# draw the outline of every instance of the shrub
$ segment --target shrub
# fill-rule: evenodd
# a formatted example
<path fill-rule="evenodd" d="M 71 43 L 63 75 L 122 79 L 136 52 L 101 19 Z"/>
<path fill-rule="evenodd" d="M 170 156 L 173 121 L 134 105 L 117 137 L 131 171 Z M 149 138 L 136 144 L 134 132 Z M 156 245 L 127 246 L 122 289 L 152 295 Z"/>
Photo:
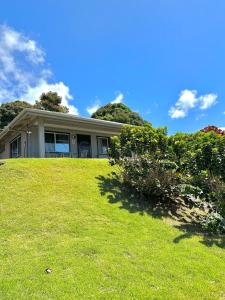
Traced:
<path fill-rule="evenodd" d="M 166 128 L 160 128 L 156 129 L 152 127 L 149 123 L 148 125 L 136 127 L 127 125 L 123 127 L 120 136 L 112 138 L 111 145 L 109 152 L 111 158 L 116 162 L 121 158 L 128 157 L 134 157 L 138 155 L 153 155 L 159 157 L 164 157 L 167 149 L 167 135 Z"/>
<path fill-rule="evenodd" d="M 193 134 L 178 133 L 173 136 L 167 137 L 166 128 L 154 128 L 150 125 L 140 127 L 124 126 L 120 136 L 112 138 L 111 148 L 109 152 L 111 159 L 111 163 L 120 165 L 124 181 L 127 184 L 138 192 L 145 195 L 149 198 L 168 199 L 182 198 L 191 205 L 210 208 L 210 214 L 201 223 L 210 230 L 222 232 L 225 215 L 225 135 L 220 135 L 213 131 L 205 132 L 201 131 Z"/>
<path fill-rule="evenodd" d="M 153 159 L 150 157 L 140 156 L 135 158 L 126 158 L 122 159 L 121 163 L 123 167 L 122 174 L 124 182 L 149 199 L 152 197 L 162 200 L 169 200 L 176 198 L 179 194 L 180 191 L 179 184 L 181 180 L 179 173 L 176 172 L 177 168 L 176 164 L 170 161 Z"/>
<path fill-rule="evenodd" d="M 206 217 L 202 218 L 201 223 L 203 227 L 204 228 L 209 232 L 213 233 L 224 234 L 225 232 L 225 218 L 220 214 L 216 212 L 209 213 Z"/>

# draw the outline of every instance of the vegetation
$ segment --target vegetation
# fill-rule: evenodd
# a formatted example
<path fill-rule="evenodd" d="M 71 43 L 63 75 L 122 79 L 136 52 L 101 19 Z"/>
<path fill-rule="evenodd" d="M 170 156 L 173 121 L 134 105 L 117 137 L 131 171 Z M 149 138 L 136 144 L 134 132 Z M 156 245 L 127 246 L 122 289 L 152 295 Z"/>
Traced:
<path fill-rule="evenodd" d="M 24 108 L 31 108 L 32 106 L 32 105 L 24 101 L 21 101 L 17 100 L 12 102 L 2 103 L 0 106 L 0 128 L 3 128 L 9 124 Z"/>
<path fill-rule="evenodd" d="M 183 224 L 175 222 L 158 212 L 150 210 L 136 197 L 122 188 L 120 182 L 110 175 L 112 171 L 117 172 L 117 167 L 109 167 L 107 160 L 87 159 L 12 159 L 7 161 L 0 167 L 1 213 L 0 249 L 1 256 L 0 263 L 0 298 L 5 300 L 10 299 L 148 299 L 223 299 L 225 295 L 224 271 L 225 267 L 225 239 L 204 235 L 198 235 L 193 231 L 183 231 Z M 49 274 L 44 271 L 48 268 L 53 271 Z"/>
<path fill-rule="evenodd" d="M 167 200 L 172 200 L 177 201 L 177 199 L 188 201 L 191 206 L 194 205 L 206 208 L 205 216 L 201 218 L 200 222 L 211 231 L 215 231 L 221 233 L 225 233 L 225 136 L 211 131 L 206 133 L 201 131 L 194 134 L 185 134 L 179 133 L 170 137 L 166 136 L 166 128 L 156 129 L 149 125 L 144 127 L 134 128 L 136 127 L 125 126 L 120 136 L 113 138 L 110 153 L 113 161 L 110 162 L 119 164 L 122 168 L 122 175 L 125 183 L 152 201 L 152 197 L 157 197 L 158 201 Z"/>
<path fill-rule="evenodd" d="M 50 92 L 46 93 L 42 93 L 42 94 L 40 97 L 39 101 L 36 101 L 36 103 L 34 106 L 34 108 L 51 111 L 57 112 L 68 113 L 69 111 L 69 110 L 66 106 L 62 106 L 62 97 L 60 96 L 55 92 L 48 91 Z"/>
<path fill-rule="evenodd" d="M 43 93 L 40 97 L 40 98 L 36 103 L 35 105 L 32 105 L 24 101 L 17 100 L 12 102 L 2 103 L 0 106 L 0 128 L 3 128 L 9 124 L 24 108 L 33 108 L 52 111 L 59 112 L 68 113 L 68 110 L 69 111 L 67 107 L 61 105 L 62 101 L 62 98 L 56 93 L 51 91 L 47 93 Z"/>
<path fill-rule="evenodd" d="M 206 133 L 212 131 L 213 131 L 218 134 L 223 135 L 225 134 L 225 131 L 222 129 L 212 125 L 210 125 L 206 127 L 201 130 L 201 131 Z"/>
<path fill-rule="evenodd" d="M 110 103 L 100 108 L 94 113 L 92 114 L 92 118 L 104 120 L 111 121 L 128 124 L 141 126 L 148 122 L 143 120 L 140 115 L 136 112 L 134 112 L 128 107 L 125 104 L 121 103 L 117 103 L 113 104 Z"/>

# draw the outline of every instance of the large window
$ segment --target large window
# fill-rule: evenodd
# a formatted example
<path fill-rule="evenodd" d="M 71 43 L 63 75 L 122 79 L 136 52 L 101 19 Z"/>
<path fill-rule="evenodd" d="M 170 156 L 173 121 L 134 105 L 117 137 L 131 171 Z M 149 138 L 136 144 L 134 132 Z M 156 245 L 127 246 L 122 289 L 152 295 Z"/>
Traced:
<path fill-rule="evenodd" d="M 65 133 L 47 132 L 45 132 L 45 152 L 48 153 L 69 153 L 70 151 L 70 149 L 69 134 Z"/>
<path fill-rule="evenodd" d="M 109 140 L 107 137 L 97 137 L 98 145 L 98 155 L 106 155 L 108 154 Z"/>
<path fill-rule="evenodd" d="M 21 136 L 19 136 L 13 140 L 10 144 L 10 157 L 13 158 L 21 157 Z"/>

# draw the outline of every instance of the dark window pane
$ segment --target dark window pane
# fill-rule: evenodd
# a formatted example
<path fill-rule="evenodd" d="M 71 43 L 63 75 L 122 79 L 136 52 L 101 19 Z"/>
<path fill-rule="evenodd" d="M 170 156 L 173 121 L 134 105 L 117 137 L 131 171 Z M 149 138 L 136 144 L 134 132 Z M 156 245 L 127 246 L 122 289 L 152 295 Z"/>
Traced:
<path fill-rule="evenodd" d="M 54 143 L 54 133 L 45 133 L 45 142 L 48 143 Z"/>
<path fill-rule="evenodd" d="M 19 137 L 15 139 L 10 145 L 10 154 L 11 158 L 16 158 L 21 156 L 21 137 Z"/>
<path fill-rule="evenodd" d="M 100 138 L 102 137 L 98 138 L 98 146 L 99 154 L 102 155 L 107 155 L 108 147 L 108 138 Z"/>
<path fill-rule="evenodd" d="M 56 143 L 68 143 L 69 145 L 69 135 L 63 134 L 56 134 Z"/>
<path fill-rule="evenodd" d="M 17 141 L 18 151 L 18 157 L 22 156 L 21 155 L 21 137 L 19 137 Z"/>
<path fill-rule="evenodd" d="M 45 133 L 45 152 L 55 152 L 55 140 L 54 133 Z"/>

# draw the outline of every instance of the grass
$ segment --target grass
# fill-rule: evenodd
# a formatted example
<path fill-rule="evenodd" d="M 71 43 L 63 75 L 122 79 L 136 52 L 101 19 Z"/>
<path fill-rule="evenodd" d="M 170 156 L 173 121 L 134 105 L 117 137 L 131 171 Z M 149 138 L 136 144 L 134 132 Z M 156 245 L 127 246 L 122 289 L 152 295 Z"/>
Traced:
<path fill-rule="evenodd" d="M 64 159 L 19 159 L 8 160 L 0 168 L 0 216 L 1 220 L 0 235 L 0 299 L 141 299 L 225 299 L 225 246 L 224 239 L 217 239 L 182 231 L 174 226 L 140 209 L 131 198 L 118 188 L 109 175 L 112 171 L 106 160 Z M 49 274 L 44 273 L 46 268 L 50 268 L 54 271 Z"/>

